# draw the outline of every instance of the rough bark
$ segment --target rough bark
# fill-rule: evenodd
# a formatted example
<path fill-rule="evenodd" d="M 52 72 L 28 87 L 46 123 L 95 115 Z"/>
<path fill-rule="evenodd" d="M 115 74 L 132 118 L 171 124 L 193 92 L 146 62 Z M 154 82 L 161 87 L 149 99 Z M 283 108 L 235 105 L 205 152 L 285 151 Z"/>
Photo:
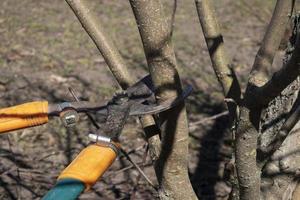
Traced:
<path fill-rule="evenodd" d="M 261 132 L 258 142 L 259 142 L 257 159 L 258 165 L 263 166 L 265 163 L 266 159 L 270 159 L 273 153 L 280 148 L 282 144 L 290 132 L 298 122 L 300 117 L 300 99 L 299 94 L 297 95 L 299 88 L 299 80 L 297 79 L 288 87 L 284 90 L 280 96 L 270 103 L 268 107 L 264 112 L 261 119 Z"/>
<path fill-rule="evenodd" d="M 283 90 L 283 92 L 268 104 L 268 108 L 264 110 L 261 120 L 261 133 L 259 139 L 259 149 L 258 153 L 263 154 L 258 156 L 258 164 L 263 165 L 262 184 L 262 199 L 291 199 L 292 194 L 297 185 L 299 173 L 300 151 L 299 145 L 300 139 L 300 132 L 296 130 L 300 127 L 298 122 L 299 118 L 299 103 L 300 99 L 299 94 L 300 85 L 299 72 L 294 72 L 293 76 L 299 77 Z M 298 39 L 299 35 L 299 18 L 297 15 L 294 20 L 293 34 L 290 40 L 284 61 L 284 66 L 290 65 L 291 61 L 300 55 L 297 51 L 299 47 Z M 267 156 L 269 156 L 269 160 L 266 164 L 262 163 Z M 298 69 L 297 62 L 293 61 L 295 65 L 294 67 Z M 296 199 L 297 191 L 292 199 Z M 290 130 L 294 128 L 294 132 Z M 264 153 L 268 155 L 263 156 Z"/>
<path fill-rule="evenodd" d="M 260 187 L 260 171 L 256 165 L 256 152 L 258 132 L 258 123 L 260 114 L 260 110 L 257 111 L 250 107 L 241 107 L 240 116 L 238 120 L 238 124 L 236 136 L 235 147 L 235 151 L 236 165 L 239 185 L 239 189 L 240 199 L 245 200 L 255 200 L 259 199 Z"/>
<path fill-rule="evenodd" d="M 97 19 L 95 17 L 91 11 L 88 6 L 88 0 L 66 0 L 66 1 L 74 13 L 84 29 L 92 39 L 105 60 L 110 70 L 117 81 L 122 88 L 125 89 L 134 83 L 133 77 L 129 75 L 128 69 L 125 62 L 119 52 L 117 48 L 110 37 L 105 31 L 100 21 Z M 159 131 L 156 127 L 155 121 L 152 116 L 143 116 L 140 120 L 149 143 L 149 149 L 151 157 L 154 161 L 159 155 L 160 148 L 159 141 Z"/>
<path fill-rule="evenodd" d="M 289 112 L 294 106 L 299 106 L 299 104 L 295 102 L 297 98 L 300 87 L 300 79 L 298 78 L 277 97 L 272 101 L 269 104 L 268 108 L 263 113 L 261 120 L 261 131 L 259 139 L 259 149 L 265 148 L 272 151 L 267 154 L 267 163 L 265 164 L 263 157 L 258 150 L 258 165 L 262 168 L 261 193 L 261 199 L 270 199 L 274 200 L 285 199 L 290 186 L 294 184 L 294 180 L 297 176 L 297 171 L 299 167 L 300 157 L 299 150 L 299 131 L 290 131 L 296 121 L 292 120 L 292 125 L 289 123 L 292 118 L 288 118 Z M 287 125 L 288 130 L 284 130 Z M 277 146 L 272 145 L 277 143 Z"/>
<path fill-rule="evenodd" d="M 177 95 L 182 92 L 180 79 L 177 70 L 177 66 L 170 35 L 171 31 L 167 25 L 160 0 L 130 0 L 131 5 L 136 19 L 142 40 L 149 68 L 154 84 L 158 90 L 156 95 L 158 102 L 166 100 L 173 96 Z M 188 130 L 186 112 L 184 102 L 175 108 L 165 112 L 160 116 L 162 128 L 161 138 L 162 140 L 162 148 L 160 156 L 155 165 L 156 174 L 160 184 L 160 199 L 178 199 L 182 200 L 197 199 L 192 187 L 189 179 L 187 166 L 188 162 Z"/>
<path fill-rule="evenodd" d="M 261 172 L 259 167 L 257 167 L 256 158 L 257 141 L 259 133 L 259 129 L 261 113 L 263 109 L 264 101 L 259 97 L 257 95 L 256 89 L 267 83 L 267 71 L 272 64 L 276 51 L 277 51 L 284 33 L 289 19 L 288 15 L 291 11 L 292 5 L 292 1 L 286 0 L 278 0 L 275 7 L 270 24 L 264 37 L 262 45 L 258 52 L 250 74 L 245 96 L 241 104 L 241 111 L 237 129 L 236 140 L 236 147 L 235 151 L 238 177 L 239 181 L 240 195 L 240 199 L 251 200 L 260 198 L 260 176 Z"/>
<path fill-rule="evenodd" d="M 299 38 L 294 48 L 293 53 L 288 61 L 283 66 L 280 70 L 273 74 L 272 78 L 266 83 L 261 87 L 256 89 L 256 95 L 262 104 L 264 104 L 268 103 L 281 93 L 284 89 L 296 79 L 299 74 L 300 70 L 300 56 L 299 58 L 300 50 L 300 43 Z"/>

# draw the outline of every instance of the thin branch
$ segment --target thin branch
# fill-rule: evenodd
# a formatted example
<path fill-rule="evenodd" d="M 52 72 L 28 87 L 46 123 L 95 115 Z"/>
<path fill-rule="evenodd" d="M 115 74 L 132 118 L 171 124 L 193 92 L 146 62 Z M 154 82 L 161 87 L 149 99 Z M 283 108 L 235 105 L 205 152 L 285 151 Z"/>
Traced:
<path fill-rule="evenodd" d="M 145 179 L 156 191 L 157 189 L 157 188 L 148 177 L 138 165 L 131 159 L 129 155 L 125 150 L 121 148 L 120 151 L 126 158 L 137 170 Z"/>
<path fill-rule="evenodd" d="M 69 5 L 80 22 L 82 26 L 94 42 L 98 49 L 101 53 L 106 62 L 110 69 L 113 74 L 118 81 L 122 88 L 126 88 L 133 83 L 133 80 L 129 74 L 125 63 L 119 52 L 115 46 L 113 42 L 105 31 L 102 25 L 98 20 L 96 21 L 94 16 L 91 10 L 88 6 L 88 0 L 65 0 Z"/>
<path fill-rule="evenodd" d="M 135 183 L 131 191 L 131 193 L 130 200 L 135 200 L 136 198 L 136 194 L 138 187 L 141 176 L 141 174 L 139 174 L 136 179 Z M 146 145 L 144 151 L 145 149 L 145 151 L 142 157 L 142 163 L 145 163 L 147 158 L 148 152 L 148 147 L 150 146 Z M 144 166 L 141 166 L 141 170 L 144 170 Z"/>
<path fill-rule="evenodd" d="M 175 25 L 175 16 L 177 8 L 177 0 L 174 0 L 174 2 L 172 12 L 170 23 L 170 36 L 172 37 Z"/>
<path fill-rule="evenodd" d="M 144 128 L 145 135 L 147 140 L 149 144 L 149 153 L 152 161 L 154 164 L 159 157 L 161 150 L 160 131 L 159 127 L 157 126 L 153 117 L 151 116 L 144 116 L 140 118 L 140 120 Z"/>
<path fill-rule="evenodd" d="M 157 89 L 156 97 L 159 103 L 173 96 L 176 96 L 182 92 L 180 77 L 177 71 L 177 65 L 170 35 L 170 31 L 163 12 L 162 3 L 160 0 L 153 0 L 149 1 L 141 0 L 130 0 L 131 6 L 136 19 L 142 40 L 149 69 L 153 82 Z M 188 164 L 188 130 L 186 113 L 184 103 L 161 114 L 160 116 L 162 133 L 161 131 L 162 146 L 161 153 L 155 165 L 156 174 L 161 188 L 159 194 L 161 199 L 197 199 L 189 180 L 187 164 Z M 178 187 L 179 182 L 185 188 Z"/>
<path fill-rule="evenodd" d="M 128 166 L 120 169 L 119 170 L 106 173 L 103 177 L 104 179 L 112 176 L 116 176 L 128 170 L 135 168 L 135 166 L 131 164 L 131 165 Z M 152 163 L 150 162 L 148 163 L 140 162 L 135 164 L 139 165 L 141 167 L 148 167 L 152 166 Z"/>
<path fill-rule="evenodd" d="M 222 87 L 224 96 L 225 96 L 225 101 L 227 105 L 229 112 L 229 117 L 232 124 L 236 124 L 239 113 L 237 105 L 239 105 L 241 96 L 241 89 L 233 68 L 230 66 L 230 62 L 227 54 L 217 18 L 215 9 L 211 0 L 195 0 L 197 10 L 199 19 L 205 39 L 214 71 L 219 82 Z M 234 141 L 235 135 L 235 130 L 233 127 L 232 132 L 232 137 Z M 222 116 L 228 113 L 222 113 L 216 116 L 217 117 Z M 198 123 L 202 123 L 206 122 L 205 118 L 203 121 L 199 121 Z M 209 117 L 207 120 L 211 120 Z M 214 119 L 214 117 L 211 118 Z"/>
<path fill-rule="evenodd" d="M 223 89 L 224 96 L 229 98 L 233 98 L 235 100 L 239 99 L 241 91 L 239 84 L 235 77 L 235 73 L 231 67 L 224 45 L 223 37 L 220 31 L 219 25 L 217 19 L 215 15 L 215 10 L 212 4 L 212 0 L 195 0 L 197 10 L 199 19 L 209 52 L 215 73 Z M 235 94 L 229 94 L 233 92 Z"/>
<path fill-rule="evenodd" d="M 85 114 L 88 116 L 88 120 L 89 119 L 96 129 L 100 129 L 100 127 L 96 120 L 94 118 L 90 113 L 86 112 Z M 75 90 L 73 88 L 69 87 L 68 89 L 75 101 L 79 102 L 80 100 L 77 96 Z"/>
<path fill-rule="evenodd" d="M 201 119 L 195 122 L 193 122 L 189 124 L 189 128 L 193 130 L 198 126 L 196 125 L 204 124 L 208 122 L 219 118 L 225 116 L 226 116 L 230 113 L 228 111 L 224 111 L 224 112 L 219 113 L 215 115 Z"/>

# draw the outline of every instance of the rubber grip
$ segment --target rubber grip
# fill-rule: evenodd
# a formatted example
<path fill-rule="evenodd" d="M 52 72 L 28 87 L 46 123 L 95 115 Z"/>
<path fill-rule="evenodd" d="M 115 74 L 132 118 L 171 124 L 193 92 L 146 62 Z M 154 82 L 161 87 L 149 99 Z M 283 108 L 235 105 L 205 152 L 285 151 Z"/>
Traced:
<path fill-rule="evenodd" d="M 84 190 L 85 188 L 85 186 L 81 181 L 73 179 L 60 179 L 55 186 L 49 191 L 47 193 L 42 199 L 43 200 L 76 200 Z"/>
<path fill-rule="evenodd" d="M 58 178 L 59 180 L 68 178 L 80 180 L 85 184 L 86 190 L 89 190 L 111 165 L 117 157 L 117 154 L 112 148 L 95 144 L 89 146 L 82 150 L 76 158 L 70 163 L 68 167 L 65 168 Z"/>
<path fill-rule="evenodd" d="M 48 102 L 46 101 L 38 101 L 36 102 L 32 102 L 19 105 L 11 107 L 0 109 L 0 133 L 11 131 L 24 128 L 29 127 L 40 125 L 48 122 Z"/>

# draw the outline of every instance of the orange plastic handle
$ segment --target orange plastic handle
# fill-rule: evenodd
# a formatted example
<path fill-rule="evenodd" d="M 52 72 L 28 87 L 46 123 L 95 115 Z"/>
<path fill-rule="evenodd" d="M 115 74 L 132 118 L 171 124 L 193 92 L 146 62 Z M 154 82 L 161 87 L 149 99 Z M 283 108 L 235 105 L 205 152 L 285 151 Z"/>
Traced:
<path fill-rule="evenodd" d="M 24 128 L 29 127 L 40 125 L 48 122 L 48 102 L 46 101 L 38 101 L 36 102 L 32 102 L 19 105 L 2 109 L 0 109 L 0 133 L 11 131 Z"/>
<path fill-rule="evenodd" d="M 79 154 L 60 175 L 57 179 L 71 178 L 76 179 L 82 181 L 85 185 L 87 190 L 96 183 L 96 182 L 105 172 L 111 165 L 117 157 L 117 153 L 111 148 L 106 146 L 102 146 L 95 144 L 89 146 L 82 150 Z"/>

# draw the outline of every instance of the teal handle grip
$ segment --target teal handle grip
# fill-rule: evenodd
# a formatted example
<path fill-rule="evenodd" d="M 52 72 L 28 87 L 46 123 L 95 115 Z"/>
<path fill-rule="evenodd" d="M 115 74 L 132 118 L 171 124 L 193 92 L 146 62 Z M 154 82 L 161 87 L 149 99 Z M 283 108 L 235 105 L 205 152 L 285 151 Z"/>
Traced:
<path fill-rule="evenodd" d="M 74 179 L 62 179 L 57 182 L 57 184 L 41 199 L 44 200 L 76 200 L 83 191 L 85 189 L 85 185 L 81 181 Z"/>

